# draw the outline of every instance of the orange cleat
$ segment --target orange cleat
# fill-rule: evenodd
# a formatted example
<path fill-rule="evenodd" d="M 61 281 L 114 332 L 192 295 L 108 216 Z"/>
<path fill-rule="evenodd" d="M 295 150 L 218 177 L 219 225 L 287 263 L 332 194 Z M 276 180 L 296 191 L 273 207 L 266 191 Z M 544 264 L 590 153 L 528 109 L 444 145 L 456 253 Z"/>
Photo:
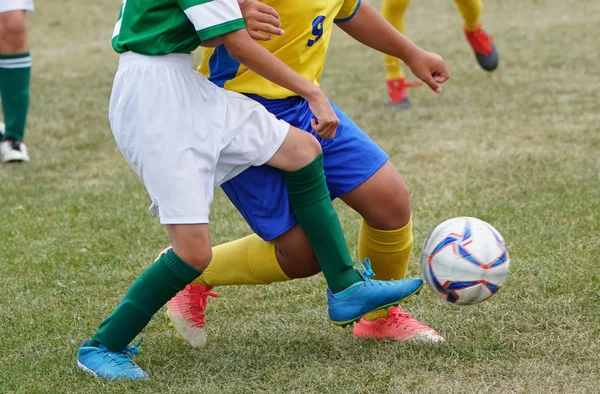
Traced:
<path fill-rule="evenodd" d="M 391 307 L 388 311 L 388 317 L 369 321 L 363 318 L 359 322 L 354 325 L 354 336 L 358 338 L 392 339 L 398 341 L 420 341 L 434 343 L 445 341 L 436 331 L 415 319 L 410 314 L 406 313 L 399 307 Z"/>
<path fill-rule="evenodd" d="M 476 56 L 477 61 L 482 68 L 487 71 L 493 71 L 498 67 L 499 59 L 498 53 L 493 42 L 493 38 L 486 33 L 479 24 L 476 30 L 470 31 L 464 30 L 465 35 Z"/>
<path fill-rule="evenodd" d="M 419 82 L 413 83 L 406 83 L 405 78 L 401 78 L 397 79 L 386 80 L 388 95 L 390 100 L 389 105 L 407 109 L 410 108 L 410 103 L 407 96 L 408 94 L 408 88 L 418 87 L 423 84 Z"/>
<path fill-rule="evenodd" d="M 212 287 L 195 284 L 189 284 L 181 291 L 174 296 L 167 304 L 167 310 L 166 315 L 172 326 L 177 331 L 178 337 L 186 342 L 193 348 L 198 348 L 204 346 L 206 342 L 205 323 L 205 313 L 208 297 L 218 297 L 215 293 L 211 291 Z"/>

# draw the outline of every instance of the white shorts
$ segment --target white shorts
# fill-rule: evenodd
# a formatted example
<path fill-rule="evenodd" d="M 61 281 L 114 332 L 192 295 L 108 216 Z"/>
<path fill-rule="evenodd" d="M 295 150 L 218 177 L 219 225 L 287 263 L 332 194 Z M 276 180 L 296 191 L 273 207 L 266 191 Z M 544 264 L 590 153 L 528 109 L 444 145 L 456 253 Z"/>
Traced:
<path fill-rule="evenodd" d="M 0 13 L 11 11 L 21 10 L 30 11 L 34 11 L 34 7 L 33 0 L 0 0 Z"/>
<path fill-rule="evenodd" d="M 193 69 L 191 55 L 173 54 L 162 56 L 146 56 L 128 52 L 120 55 L 119 67 L 114 80 L 109 109 L 109 121 L 118 147 L 128 162 L 144 183 L 152 201 L 150 212 L 159 215 L 162 224 L 185 224 L 208 223 L 214 189 L 251 166 L 259 166 L 270 160 L 286 138 L 290 125 L 277 119 L 258 103 L 240 94 L 219 88 Z"/>

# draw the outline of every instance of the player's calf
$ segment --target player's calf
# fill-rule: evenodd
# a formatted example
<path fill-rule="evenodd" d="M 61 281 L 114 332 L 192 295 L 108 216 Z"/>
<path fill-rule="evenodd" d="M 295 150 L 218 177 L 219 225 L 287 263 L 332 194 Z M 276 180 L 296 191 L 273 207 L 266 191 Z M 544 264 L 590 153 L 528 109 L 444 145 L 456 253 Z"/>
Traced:
<path fill-rule="evenodd" d="M 321 272 L 321 268 L 318 260 L 304 232 L 300 226 L 297 225 L 284 234 L 273 240 L 278 263 L 281 269 L 289 279 L 293 279 L 306 278 L 317 274 Z"/>

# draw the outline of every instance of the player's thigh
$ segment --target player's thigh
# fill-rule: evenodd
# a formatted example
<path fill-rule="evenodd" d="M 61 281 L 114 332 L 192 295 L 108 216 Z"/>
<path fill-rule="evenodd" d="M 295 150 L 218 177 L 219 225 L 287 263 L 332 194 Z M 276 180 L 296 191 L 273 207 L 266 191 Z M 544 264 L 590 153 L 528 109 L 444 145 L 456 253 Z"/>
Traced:
<path fill-rule="evenodd" d="M 410 205 L 406 186 L 402 178 L 390 163 L 387 154 L 345 114 L 338 108 L 333 105 L 340 121 L 336 137 L 330 141 L 322 141 L 325 160 L 324 164 L 327 181 L 332 198 L 339 197 L 362 216 L 371 226 L 381 229 L 396 229 L 406 224 L 410 215 Z"/>
<path fill-rule="evenodd" d="M 123 57 L 125 66 L 120 65 L 113 86 L 109 108 L 109 120 L 118 147 L 135 172 L 140 176 L 152 200 L 151 212 L 159 215 L 162 224 L 191 224 L 208 223 L 214 188 L 215 169 L 218 159 L 220 136 L 211 122 L 211 113 L 215 113 L 210 96 L 202 96 L 202 87 L 197 78 L 201 75 L 192 71 L 164 66 L 156 67 L 151 59 L 133 55 Z"/>
<path fill-rule="evenodd" d="M 165 226 L 170 237 L 173 250 L 176 254 L 188 264 L 199 270 L 204 270 L 208 265 L 212 258 L 212 253 L 209 230 L 208 224 L 171 224 Z"/>
<path fill-rule="evenodd" d="M 384 230 L 394 230 L 402 227 L 409 221 L 411 213 L 409 193 L 407 186 L 398 172 L 388 160 L 385 164 L 363 183 L 354 189 L 340 197 L 343 201 L 360 214 L 367 222 L 372 227 Z"/>
<path fill-rule="evenodd" d="M 249 167 L 237 176 L 221 185 L 227 196 L 244 218 L 253 231 L 265 241 L 271 241 L 281 236 L 296 226 L 297 222 L 293 214 L 290 203 L 286 184 L 282 171 L 269 166 Z"/>
<path fill-rule="evenodd" d="M 290 127 L 288 123 L 278 119 L 257 102 L 240 94 L 223 90 L 216 87 L 219 96 L 226 104 L 226 112 L 221 127 L 225 130 L 221 143 L 218 164 L 216 172 L 216 186 L 236 176 L 251 166 L 261 166 L 270 160 L 281 147 L 289 134 Z"/>

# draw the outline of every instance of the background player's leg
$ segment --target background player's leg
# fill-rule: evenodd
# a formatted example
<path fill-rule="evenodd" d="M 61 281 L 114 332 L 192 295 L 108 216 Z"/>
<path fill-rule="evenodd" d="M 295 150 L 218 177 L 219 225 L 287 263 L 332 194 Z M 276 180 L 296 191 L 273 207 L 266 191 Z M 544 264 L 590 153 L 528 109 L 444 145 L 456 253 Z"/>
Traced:
<path fill-rule="evenodd" d="M 0 13 L 0 90 L 4 115 L 5 129 L 0 147 L 3 162 L 16 161 L 29 161 L 26 146 L 22 143 L 24 137 L 27 114 L 29 106 L 29 93 L 31 66 L 31 58 L 29 53 L 26 30 L 26 11 L 20 10 Z"/>
<path fill-rule="evenodd" d="M 482 0 L 454 0 L 463 18 L 464 22 L 464 29 L 467 31 L 472 31 L 476 30 L 480 23 L 480 18 L 483 7 Z"/>
<path fill-rule="evenodd" d="M 492 38 L 481 28 L 481 16 L 483 7 L 482 0 L 454 0 L 464 20 L 464 32 L 466 37 L 476 56 L 477 61 L 482 68 L 487 71 L 493 71 L 498 67 L 499 57 Z"/>
<path fill-rule="evenodd" d="M 408 108 L 410 104 L 407 97 L 407 86 L 401 60 L 392 56 L 384 55 L 384 60 L 386 71 L 386 82 L 390 104 L 397 105 L 404 108 Z M 400 32 L 404 33 L 404 16 L 410 0 L 384 0 L 382 4 L 382 15 Z"/>

